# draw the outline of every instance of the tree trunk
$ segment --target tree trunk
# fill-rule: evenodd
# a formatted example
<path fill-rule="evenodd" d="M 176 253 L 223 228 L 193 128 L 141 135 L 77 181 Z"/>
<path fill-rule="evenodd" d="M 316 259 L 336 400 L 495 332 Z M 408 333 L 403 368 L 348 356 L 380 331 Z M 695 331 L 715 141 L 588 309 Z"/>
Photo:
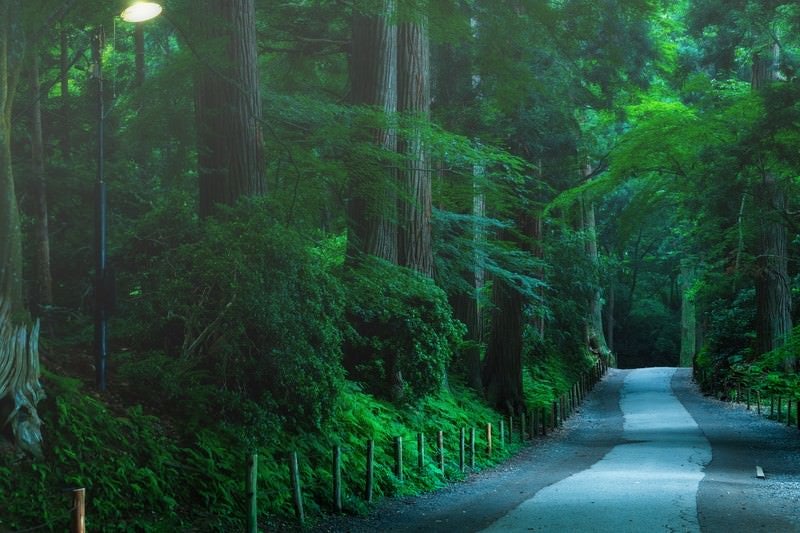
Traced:
<path fill-rule="evenodd" d="M 776 214 L 785 209 L 785 194 L 773 176 L 766 174 L 762 180 L 759 200 L 765 208 L 764 212 L 772 215 L 763 216 L 760 223 L 758 267 L 756 277 L 756 329 L 758 353 L 762 354 L 775 349 L 783 345 L 792 328 L 791 319 L 791 297 L 788 272 L 787 241 L 787 230 Z M 794 357 L 789 357 L 785 362 L 787 371 L 794 369 Z"/>
<path fill-rule="evenodd" d="M 689 293 L 695 278 L 694 270 L 682 262 L 681 267 L 680 286 L 682 298 L 681 299 L 681 340 L 680 359 L 679 363 L 681 367 L 687 367 L 691 368 L 693 364 L 697 341 L 696 326 L 696 311 L 694 302 Z"/>
<path fill-rule="evenodd" d="M 589 332 L 588 339 L 590 348 L 594 351 L 601 353 L 609 351 L 604 334 L 602 315 L 602 295 L 600 287 L 600 266 L 597 239 L 594 203 L 589 202 L 588 206 L 584 206 L 582 219 L 586 236 L 586 249 L 594 271 L 594 282 L 597 288 L 593 291 L 590 303 Z M 584 176 L 588 179 L 592 172 L 591 167 L 587 164 L 584 170 Z"/>
<path fill-rule="evenodd" d="M 493 307 L 491 314 L 492 327 L 483 370 L 483 379 L 487 398 L 493 406 L 508 413 L 516 413 L 524 408 L 522 377 L 522 346 L 523 312 L 524 301 L 522 296 L 515 288 L 510 286 L 504 280 L 497 279 L 494 284 L 492 297 Z"/>
<path fill-rule="evenodd" d="M 17 86 L 24 53 L 24 35 L 22 29 L 21 0 L 0 0 L 0 400 L 9 401 L 12 405 L 10 424 L 18 447 L 36 455 L 41 453 L 41 424 L 36 409 L 37 402 L 44 396 L 39 380 L 38 335 L 38 323 L 32 325 L 24 306 L 22 291 L 22 247 L 20 222 L 11 163 L 11 121 L 13 97 Z"/>
<path fill-rule="evenodd" d="M 211 215 L 216 204 L 234 205 L 241 196 L 262 195 L 266 193 L 266 185 L 259 76 L 258 72 L 254 0 L 206 0 L 202 18 L 198 16 L 205 40 L 210 49 L 224 51 L 209 59 L 210 65 L 200 65 L 196 83 L 196 112 L 198 143 L 198 167 L 201 217 Z"/>
<path fill-rule="evenodd" d="M 61 126 L 60 130 L 61 136 L 60 145 L 62 157 L 66 158 L 71 151 L 70 142 L 71 116 L 70 112 L 69 79 L 69 53 L 67 32 L 62 26 L 60 33 L 60 83 L 61 119 Z"/>
<path fill-rule="evenodd" d="M 31 139 L 33 179 L 35 186 L 35 197 L 36 209 L 34 218 L 35 222 L 35 282 L 32 294 L 32 307 L 41 311 L 42 306 L 48 306 L 52 304 L 52 281 L 50 261 L 50 246 L 48 226 L 48 206 L 46 192 L 46 181 L 44 165 L 44 156 L 42 126 L 41 99 L 39 72 L 40 63 L 38 53 L 34 50 L 30 55 L 31 59 L 30 74 L 33 97 L 32 106 L 32 124 Z"/>
<path fill-rule="evenodd" d="M 405 126 L 406 134 L 399 140 L 399 152 L 406 157 L 401 179 L 402 189 L 400 204 L 399 258 L 400 263 L 429 277 L 433 276 L 433 256 L 431 238 L 431 221 L 432 199 L 430 162 L 423 141 L 419 123 L 430 119 L 430 54 L 426 20 L 415 22 L 403 22 L 398 28 L 398 109 L 410 123 Z"/>
<path fill-rule="evenodd" d="M 615 309 L 615 289 L 613 281 L 609 283 L 608 294 L 608 301 L 606 307 L 606 341 L 609 349 L 612 353 L 614 350 L 614 337 L 615 319 L 614 315 Z"/>
<path fill-rule="evenodd" d="M 371 141 L 388 153 L 395 153 L 397 146 L 396 129 L 390 124 L 397 110 L 397 27 L 391 21 L 394 15 L 394 0 L 382 0 L 380 14 L 375 15 L 355 14 L 352 24 L 352 47 L 350 57 L 351 100 L 354 105 L 367 106 L 383 112 L 388 122 L 381 125 L 370 124 L 367 128 Z M 397 174 L 388 161 L 380 158 L 361 159 L 351 164 L 350 196 L 347 208 L 348 222 L 348 256 L 352 261 L 362 254 L 371 254 L 396 264 L 398 259 L 397 198 Z"/>
<path fill-rule="evenodd" d="M 786 196 L 775 175 L 766 170 L 758 187 L 756 198 L 760 205 L 760 220 L 758 264 L 755 282 L 756 294 L 756 336 L 758 353 L 762 354 L 782 346 L 792 329 L 791 316 L 791 294 L 787 254 L 788 240 L 786 227 L 780 219 L 780 214 L 785 210 Z M 776 44 L 769 55 L 754 54 L 752 70 L 752 90 L 758 91 L 777 79 L 779 54 L 779 49 Z M 797 357 L 789 354 L 784 361 L 785 371 L 794 371 L 797 364 Z"/>

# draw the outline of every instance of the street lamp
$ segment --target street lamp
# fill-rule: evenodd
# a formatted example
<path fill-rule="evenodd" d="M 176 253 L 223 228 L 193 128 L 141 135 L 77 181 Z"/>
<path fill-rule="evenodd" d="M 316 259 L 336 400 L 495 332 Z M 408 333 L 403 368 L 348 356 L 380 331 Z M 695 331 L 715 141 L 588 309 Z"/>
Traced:
<path fill-rule="evenodd" d="M 113 275 L 107 264 L 107 194 L 104 176 L 104 124 L 105 112 L 102 67 L 102 51 L 104 43 L 104 32 L 102 26 L 95 30 L 92 41 L 93 76 L 96 84 L 97 140 L 97 176 L 95 190 L 95 264 L 94 295 L 95 299 L 94 320 L 94 340 L 97 388 L 101 391 L 106 391 L 108 347 L 107 323 L 113 304 Z M 121 18 L 128 22 L 142 22 L 158 16 L 162 10 L 161 6 L 154 2 L 140 2 L 134 3 L 121 13 Z"/>
<path fill-rule="evenodd" d="M 136 23 L 152 19 L 160 14 L 163 8 L 157 3 L 151 2 L 137 1 L 127 8 L 121 13 L 121 17 L 124 21 Z"/>

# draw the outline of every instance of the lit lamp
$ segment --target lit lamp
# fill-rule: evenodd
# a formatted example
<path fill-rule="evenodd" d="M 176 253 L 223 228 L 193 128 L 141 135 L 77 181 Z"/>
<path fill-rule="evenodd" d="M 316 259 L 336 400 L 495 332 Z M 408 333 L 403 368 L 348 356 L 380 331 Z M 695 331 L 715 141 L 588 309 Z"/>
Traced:
<path fill-rule="evenodd" d="M 136 23 L 149 20 L 159 15 L 163 9 L 159 3 L 139 1 L 134 3 L 123 11 L 121 14 L 121 18 L 127 22 Z"/>
<path fill-rule="evenodd" d="M 102 53 L 104 34 L 102 27 L 96 30 L 92 43 L 92 54 L 94 66 L 92 75 L 96 83 L 96 100 L 98 125 L 97 134 L 97 177 L 95 195 L 95 269 L 94 292 L 95 301 L 94 320 L 95 324 L 94 333 L 96 376 L 96 385 L 101 392 L 106 390 L 108 347 L 107 321 L 113 305 L 113 275 L 107 266 L 107 196 L 104 178 L 104 118 L 105 114 L 103 88 L 102 65 Z M 163 9 L 158 3 L 152 2 L 137 1 L 124 10 L 120 16 L 126 22 L 136 23 L 149 20 L 159 15 Z"/>

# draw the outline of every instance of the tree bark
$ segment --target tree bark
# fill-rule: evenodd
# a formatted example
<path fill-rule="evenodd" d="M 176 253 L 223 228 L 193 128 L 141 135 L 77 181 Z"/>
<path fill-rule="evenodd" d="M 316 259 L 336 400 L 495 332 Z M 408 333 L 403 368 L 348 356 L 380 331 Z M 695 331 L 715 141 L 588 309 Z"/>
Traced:
<path fill-rule="evenodd" d="M 403 22 L 398 27 L 398 111 L 403 114 L 408 122 L 405 129 L 406 133 L 399 139 L 399 151 L 406 159 L 401 173 L 402 193 L 400 199 L 399 263 L 431 278 L 433 274 L 433 255 L 431 237 L 432 194 L 430 161 L 425 148 L 419 123 L 428 121 L 430 116 L 430 53 L 427 20 L 416 22 Z"/>
<path fill-rule="evenodd" d="M 13 405 L 10 424 L 18 447 L 36 455 L 41 453 L 41 424 L 36 409 L 37 402 L 44 396 L 39 380 L 38 336 L 39 332 L 38 324 L 31 324 L 24 305 L 22 290 L 22 239 L 11 159 L 11 121 L 13 100 L 23 62 L 25 38 L 22 27 L 21 0 L 0 0 L 0 399 L 9 398 Z"/>
<path fill-rule="evenodd" d="M 606 307 L 606 341 L 609 349 L 612 353 L 614 350 L 614 338 L 615 318 L 614 314 L 615 310 L 615 287 L 613 281 L 609 285 L 607 293 L 608 293 L 608 301 Z"/>
<path fill-rule="evenodd" d="M 40 311 L 43 306 L 51 305 L 53 301 L 52 290 L 52 280 L 50 260 L 50 246 L 48 226 L 48 206 L 46 190 L 46 178 L 44 164 L 44 157 L 41 104 L 41 94 L 39 73 L 40 63 L 37 51 L 32 51 L 30 55 L 31 59 L 30 78 L 33 96 L 32 107 L 32 128 L 31 133 L 32 165 L 36 207 L 35 214 L 35 282 L 32 294 L 32 307 Z"/>
<path fill-rule="evenodd" d="M 503 280 L 497 279 L 493 286 L 492 300 L 494 305 L 491 314 L 491 333 L 487 349 L 483 372 L 483 378 L 487 400 L 497 408 L 511 414 L 524 409 L 524 403 L 522 379 L 522 340 L 524 301 L 523 297 L 514 287 L 510 286 Z"/>
<path fill-rule="evenodd" d="M 62 157 L 66 158 L 71 151 L 70 142 L 71 117 L 70 112 L 69 79 L 69 58 L 68 37 L 67 33 L 62 24 L 60 35 L 60 81 L 61 123 L 61 129 L 60 127 L 61 138 L 60 142 L 61 146 Z"/>
<path fill-rule="evenodd" d="M 367 129 L 371 141 L 388 153 L 396 152 L 397 145 L 396 130 L 391 123 L 397 110 L 397 26 L 392 22 L 395 6 L 394 0 L 381 0 L 379 14 L 355 14 L 352 23 L 352 47 L 350 57 L 351 102 L 355 105 L 370 107 L 383 113 L 387 122 L 381 125 L 371 124 Z M 361 159 L 351 163 L 350 197 L 347 205 L 348 225 L 348 256 L 352 261 L 362 254 L 370 254 L 398 264 L 397 193 L 397 173 L 389 162 L 380 158 L 372 158 L 368 161 Z"/>
<path fill-rule="evenodd" d="M 254 0 L 206 0 L 201 24 L 204 37 L 210 48 L 220 49 L 224 52 L 208 59 L 210 64 L 200 66 L 196 81 L 196 112 L 198 143 L 198 165 L 201 217 L 211 215 L 216 204 L 234 205 L 241 196 L 262 195 L 266 193 L 266 183 L 262 124 L 262 111 L 257 56 Z"/>
<path fill-rule="evenodd" d="M 792 329 L 791 314 L 791 294 L 787 252 L 788 244 L 787 230 L 779 216 L 786 208 L 786 195 L 773 172 L 765 170 L 757 189 L 756 198 L 760 205 L 760 211 L 765 215 L 760 218 L 758 265 L 755 282 L 756 294 L 756 336 L 758 353 L 762 354 L 782 346 Z M 774 44 L 771 54 L 755 54 L 753 58 L 752 73 L 752 90 L 759 91 L 778 78 L 779 47 Z M 797 357 L 789 354 L 784 361 L 785 371 L 795 371 L 797 364 Z"/>
<path fill-rule="evenodd" d="M 694 269 L 690 267 L 682 262 L 681 267 L 680 285 L 681 293 L 681 345 L 679 363 L 681 367 L 692 368 L 697 342 L 696 311 L 694 301 L 690 298 L 689 291 L 694 281 L 695 277 Z"/>
<path fill-rule="evenodd" d="M 609 351 L 604 334 L 602 315 L 602 293 L 600 287 L 600 266 L 597 239 L 595 212 L 594 204 L 589 201 L 588 206 L 584 205 L 583 214 L 584 229 L 586 234 L 586 250 L 595 273 L 594 280 L 596 287 L 592 294 L 590 305 L 589 330 L 588 340 L 590 348 L 601 352 Z M 591 166 L 587 163 L 583 173 L 588 180 L 592 172 Z"/>

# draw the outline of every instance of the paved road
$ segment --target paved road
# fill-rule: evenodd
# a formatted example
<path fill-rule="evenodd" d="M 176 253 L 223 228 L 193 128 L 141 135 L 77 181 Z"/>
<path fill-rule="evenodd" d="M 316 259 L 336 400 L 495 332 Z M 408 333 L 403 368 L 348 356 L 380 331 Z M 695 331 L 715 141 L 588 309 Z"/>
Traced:
<path fill-rule="evenodd" d="M 800 532 L 800 436 L 796 430 L 762 419 L 741 407 L 702 397 L 691 382 L 688 369 L 653 368 L 628 371 L 612 370 L 566 427 L 550 438 L 538 441 L 507 464 L 435 493 L 421 497 L 386 501 L 366 519 L 340 519 L 326 525 L 326 531 L 416 531 L 469 532 L 477 531 L 630 532 L 736 532 L 741 531 Z M 763 466 L 769 479 L 755 479 L 755 465 Z"/>

